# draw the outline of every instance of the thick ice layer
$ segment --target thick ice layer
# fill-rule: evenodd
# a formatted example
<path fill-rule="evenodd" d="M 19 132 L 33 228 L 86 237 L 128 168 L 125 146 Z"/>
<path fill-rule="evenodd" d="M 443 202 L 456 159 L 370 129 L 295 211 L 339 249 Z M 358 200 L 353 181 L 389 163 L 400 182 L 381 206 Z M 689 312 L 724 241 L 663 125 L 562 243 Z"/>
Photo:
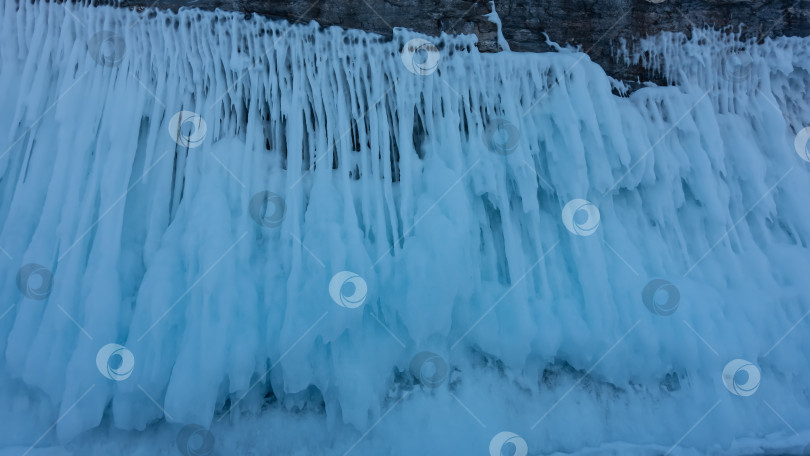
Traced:
<path fill-rule="evenodd" d="M 2 396 L 0 442 L 9 448 L 68 441 L 103 422 L 127 431 L 161 421 L 212 425 L 224 454 L 296 454 L 469 454 L 485 454 L 494 435 L 506 429 L 524 438 L 532 455 L 628 441 L 661 453 L 674 445 L 700 453 L 728 449 L 733 439 L 782 438 L 807 429 L 810 416 L 807 322 L 810 226 L 808 165 L 794 149 L 794 136 L 810 122 L 808 40 L 780 39 L 751 48 L 750 73 L 726 72 L 712 55 L 731 46 L 718 32 L 686 42 L 674 34 L 649 40 L 644 53 L 679 86 L 643 88 L 624 99 L 611 94 L 610 79 L 582 53 L 478 55 L 469 37 L 433 39 L 440 48 L 423 47 L 427 60 L 402 60 L 412 35 L 399 31 L 391 43 L 369 34 L 276 22 L 223 12 L 138 13 L 108 8 L 5 1 L 0 16 L 0 139 L 0 248 L 0 353 Z M 723 384 L 723 367 L 738 357 L 759 366 L 762 384 L 752 396 L 733 396 Z M 363 305 L 340 307 L 330 296 L 330 279 L 343 270 L 360 275 L 369 289 Z M 676 311 L 668 316 L 653 314 L 644 304 L 641 291 L 655 277 L 670 281 L 681 295 Z M 436 353 L 449 367 L 440 385 L 414 384 L 410 361 L 423 350 Z M 273 414 L 308 409 L 315 417 L 274 419 L 238 439 L 224 430 L 261 410 L 269 402 Z M 98 352 L 110 342 L 127 348 L 135 362 L 132 372 L 105 371 Z M 589 227 L 579 210 L 564 224 L 564 206 L 579 198 L 598 208 L 599 225 Z M 199 114 L 192 137 L 174 141 L 180 111 Z M 83 454 L 102 454 L 117 430 L 94 441 L 82 436 Z M 27 268 L 20 291 L 17 273 L 29 263 L 52 272 L 52 290 Z M 287 209 L 257 222 L 250 209 L 283 206 Z"/>

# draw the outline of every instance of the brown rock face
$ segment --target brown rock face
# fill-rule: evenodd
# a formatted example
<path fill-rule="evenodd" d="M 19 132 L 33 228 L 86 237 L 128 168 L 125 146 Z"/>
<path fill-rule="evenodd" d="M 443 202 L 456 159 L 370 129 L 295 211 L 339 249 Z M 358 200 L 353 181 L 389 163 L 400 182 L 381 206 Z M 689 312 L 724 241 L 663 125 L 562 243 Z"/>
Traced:
<path fill-rule="evenodd" d="M 692 27 L 741 28 L 744 37 L 760 40 L 770 36 L 810 36 L 810 0 L 537 0 L 498 0 L 495 5 L 503 25 L 503 33 L 513 51 L 550 52 L 544 33 L 553 41 L 563 45 L 579 46 L 616 78 L 628 80 L 650 79 L 644 70 L 637 66 L 628 67 L 615 61 L 613 50 L 622 38 L 629 42 L 662 31 L 681 31 L 688 35 Z M 175 9 L 185 7 L 239 11 L 299 22 L 317 21 L 320 25 L 360 29 L 390 37 L 394 27 L 408 28 L 429 35 L 471 33 L 478 36 L 480 52 L 497 51 L 497 26 L 483 16 L 491 11 L 491 3 L 482 1 L 457 0 L 230 0 L 121 0 L 117 4 L 124 7 L 155 7 Z"/>

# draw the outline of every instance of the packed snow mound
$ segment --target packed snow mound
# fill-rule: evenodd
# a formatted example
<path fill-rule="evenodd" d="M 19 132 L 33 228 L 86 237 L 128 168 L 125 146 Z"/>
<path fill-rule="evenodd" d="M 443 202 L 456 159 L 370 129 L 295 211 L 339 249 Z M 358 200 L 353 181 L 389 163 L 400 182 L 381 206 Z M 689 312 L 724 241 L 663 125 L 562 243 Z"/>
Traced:
<path fill-rule="evenodd" d="M 583 53 L 479 55 L 472 37 L 423 38 L 398 29 L 392 42 L 367 33 L 282 22 L 218 11 L 143 11 L 7 0 L 0 7 L 0 221 L 0 400 L 0 446 L 65 443 L 105 422 L 119 430 L 141 430 L 159 421 L 221 427 L 272 406 L 324 415 L 328 437 L 306 437 L 307 425 L 263 443 L 282 454 L 295 454 L 287 437 L 325 444 L 324 454 L 483 454 L 497 442 L 536 454 L 598 447 L 605 442 L 649 445 L 653 453 L 692 447 L 698 453 L 728 450 L 734 439 L 776 438 L 807 430 L 810 417 L 808 311 L 810 157 L 808 153 L 810 50 L 807 39 L 783 38 L 748 47 L 737 68 L 721 59 L 739 46 L 720 32 L 654 37 L 621 58 L 642 58 L 679 85 L 643 88 L 624 98 L 611 94 L 611 79 Z"/>

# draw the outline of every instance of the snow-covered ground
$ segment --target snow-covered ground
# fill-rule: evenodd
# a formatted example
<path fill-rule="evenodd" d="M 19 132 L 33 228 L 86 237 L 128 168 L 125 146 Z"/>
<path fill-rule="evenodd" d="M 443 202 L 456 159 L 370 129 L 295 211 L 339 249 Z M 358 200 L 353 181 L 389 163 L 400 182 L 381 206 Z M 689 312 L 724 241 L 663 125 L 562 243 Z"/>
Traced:
<path fill-rule="evenodd" d="M 320 28 L 220 12 L 137 12 L 111 8 L 3 0 L 0 14 L 0 455 L 207 454 L 235 455 L 594 454 L 801 454 L 810 440 L 810 291 L 806 279 L 810 261 L 810 128 L 810 39 L 782 38 L 742 48 L 726 34 L 709 31 L 651 37 L 638 49 L 618 48 L 616 58 L 644 62 L 678 85 L 643 88 L 624 98 L 611 93 L 622 88 L 582 52 L 478 54 L 472 37 L 422 37 L 398 29 L 392 42 L 363 32 Z"/>

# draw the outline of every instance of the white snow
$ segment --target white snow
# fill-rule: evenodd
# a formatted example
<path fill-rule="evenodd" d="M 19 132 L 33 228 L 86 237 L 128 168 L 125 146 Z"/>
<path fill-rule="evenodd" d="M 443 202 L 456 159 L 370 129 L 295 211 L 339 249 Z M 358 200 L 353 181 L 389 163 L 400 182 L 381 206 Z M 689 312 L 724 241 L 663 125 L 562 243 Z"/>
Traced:
<path fill-rule="evenodd" d="M 0 444 L 8 454 L 111 454 L 176 454 L 174 439 L 183 423 L 210 427 L 220 454 L 484 454 L 501 431 L 521 437 L 530 455 L 597 449 L 678 454 L 717 454 L 797 447 L 810 436 L 808 302 L 810 166 L 794 146 L 796 134 L 810 124 L 808 39 L 781 38 L 746 48 L 747 57 L 725 58 L 735 44 L 719 32 L 697 32 L 691 40 L 670 33 L 648 39 L 638 54 L 625 50 L 624 59 L 643 58 L 678 85 L 642 88 L 624 99 L 611 94 L 611 79 L 582 52 L 478 54 L 472 37 L 426 37 L 441 53 L 436 71 L 421 75 L 404 65 L 399 51 L 415 34 L 398 30 L 392 43 L 372 34 L 275 21 L 219 11 L 159 12 L 7 0 L 0 7 L 0 320 Z M 757 366 L 762 382 L 751 396 L 735 396 L 724 385 L 723 368 L 737 358 Z M 644 286 L 657 277 L 671 283 L 681 296 L 672 315 L 655 314 L 660 304 L 641 302 Z M 449 366 L 444 382 L 416 384 L 409 363 L 427 351 Z M 53 273 L 50 294 L 39 300 L 47 272 L 18 287 L 16 274 L 29 263 Z M 101 349 L 119 353 L 102 373 L 95 363 Z M 563 220 L 563 208 L 575 199 L 589 208 Z M 338 273 L 345 284 L 336 293 L 330 282 Z"/>

